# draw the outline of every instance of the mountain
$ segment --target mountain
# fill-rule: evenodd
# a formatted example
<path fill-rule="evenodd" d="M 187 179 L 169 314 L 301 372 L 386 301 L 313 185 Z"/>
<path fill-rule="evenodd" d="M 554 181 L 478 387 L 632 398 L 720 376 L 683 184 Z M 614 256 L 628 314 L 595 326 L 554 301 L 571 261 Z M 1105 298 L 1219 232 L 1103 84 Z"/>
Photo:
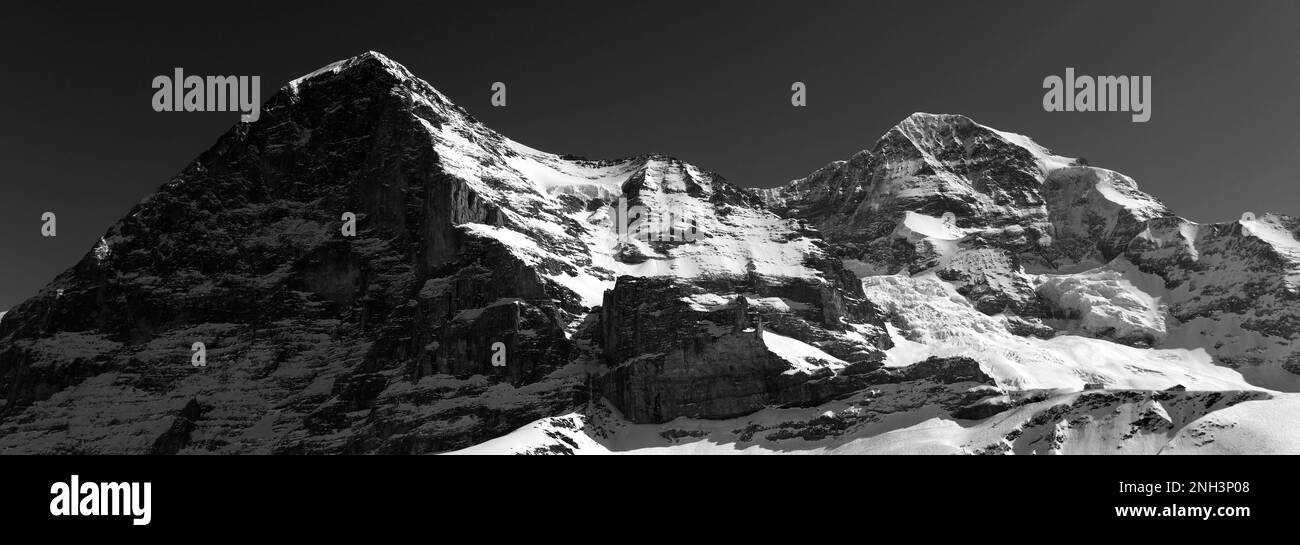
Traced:
<path fill-rule="evenodd" d="M 1295 442 L 1276 426 L 1231 436 L 1224 429 L 1254 429 L 1253 414 L 1293 415 L 1296 374 L 1298 223 L 1269 214 L 1237 224 L 1198 225 L 1178 217 L 1123 175 L 1052 154 L 1026 137 L 990 129 L 961 116 L 915 114 L 886 133 L 875 146 L 778 189 L 748 190 L 688 162 L 658 154 L 599 161 L 535 150 L 493 131 L 398 63 L 371 51 L 290 81 L 264 104 L 260 120 L 238 126 L 113 226 L 83 259 L 0 320 L 0 452 L 13 453 L 828 452 L 1194 452 L 1217 437 L 1268 438 L 1279 452 Z"/>
<path fill-rule="evenodd" d="M 754 191 L 784 216 L 807 219 L 824 232 L 834 253 L 862 276 L 869 292 L 877 285 L 887 299 L 898 300 L 896 283 L 914 283 L 932 276 L 961 295 L 981 314 L 997 318 L 1012 335 L 1052 338 L 1065 331 L 1141 348 L 1204 350 L 1219 364 L 1234 368 L 1253 386 L 1288 391 L 1300 391 L 1300 350 L 1293 341 L 1300 330 L 1297 272 L 1300 262 L 1296 218 L 1271 214 L 1224 224 L 1202 225 L 1180 218 L 1122 174 L 1054 155 L 1025 136 L 990 129 L 962 116 L 916 113 L 889 131 L 872 148 L 776 189 Z M 1094 367 L 1106 358 L 1094 351 L 1081 366 Z M 906 280 L 888 277 L 901 271 L 912 276 Z M 900 314 L 916 314 L 916 307 L 907 307 Z"/>

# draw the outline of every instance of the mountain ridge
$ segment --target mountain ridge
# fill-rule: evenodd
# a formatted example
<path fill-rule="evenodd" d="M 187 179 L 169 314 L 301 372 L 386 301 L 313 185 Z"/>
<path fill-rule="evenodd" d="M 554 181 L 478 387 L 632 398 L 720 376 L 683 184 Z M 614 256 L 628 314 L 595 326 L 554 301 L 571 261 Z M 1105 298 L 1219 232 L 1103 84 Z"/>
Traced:
<path fill-rule="evenodd" d="M 1296 333 L 1294 219 L 1266 215 L 1250 226 L 1194 228 L 1120 174 L 1056 156 L 1026 137 L 991 129 L 960 115 L 912 114 L 868 149 L 776 190 L 750 191 L 682 160 L 654 153 L 599 162 L 535 150 L 491 130 L 397 62 L 369 51 L 296 78 L 269 99 L 259 122 L 239 125 L 111 228 L 94 251 L 0 321 L 0 452 L 120 452 L 423 453 L 463 449 L 558 415 L 606 413 L 630 426 L 663 426 L 672 421 L 757 422 L 794 410 L 810 429 L 775 441 L 851 436 L 876 417 L 981 420 L 1019 407 L 1026 398 L 1071 404 L 1085 383 L 1154 391 L 1178 385 L 1214 392 L 1300 389 L 1290 365 Z M 678 214 L 702 233 L 692 240 L 645 231 L 620 232 L 619 201 L 650 217 Z M 194 341 L 208 344 L 209 367 L 189 366 Z M 343 211 L 357 216 L 356 237 L 339 234 Z M 870 410 L 882 390 L 898 410 Z M 1233 395 L 1235 402 L 1265 402 L 1273 393 Z M 821 422 L 817 407 L 833 407 L 840 416 Z M 1251 287 L 1238 293 L 1228 288 L 1244 277 Z M 1139 434 L 1177 432 L 1162 426 Z"/>

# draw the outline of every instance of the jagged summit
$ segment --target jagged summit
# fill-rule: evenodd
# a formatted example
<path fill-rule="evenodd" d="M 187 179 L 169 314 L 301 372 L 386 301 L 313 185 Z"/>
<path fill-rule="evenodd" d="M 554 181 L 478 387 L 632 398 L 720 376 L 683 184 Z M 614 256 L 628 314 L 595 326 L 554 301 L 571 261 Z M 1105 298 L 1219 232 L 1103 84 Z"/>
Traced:
<path fill-rule="evenodd" d="M 1053 171 L 1082 164 L 1078 160 L 1057 155 L 1023 135 L 999 130 L 980 124 L 965 115 L 915 112 L 902 120 L 883 134 L 872 146 L 845 159 L 833 161 L 804 178 L 797 179 L 777 188 L 749 190 L 767 203 L 780 209 L 822 209 L 829 205 L 839 213 L 846 213 L 860 205 L 869 192 L 894 194 L 900 192 L 931 191 L 986 192 L 982 184 L 967 184 L 976 170 L 988 172 L 982 179 L 993 179 L 1009 195 L 1038 191 L 1032 184 L 1040 184 Z M 914 182 L 904 182 L 892 189 L 888 186 L 862 182 L 887 179 L 901 179 L 906 176 L 924 187 L 912 187 Z M 892 168 L 906 168 L 907 172 L 869 172 L 887 164 Z M 950 211 L 959 214 L 970 206 L 954 202 Z M 809 208 L 809 201 L 823 203 Z"/>
<path fill-rule="evenodd" d="M 320 86 L 342 88 L 328 92 L 330 101 L 359 99 L 395 90 L 408 101 L 406 106 L 433 135 L 434 147 L 445 152 L 446 164 L 471 183 L 486 177 L 500 182 L 523 176 L 532 178 L 512 185 L 515 190 L 548 199 L 561 195 L 592 197 L 608 201 L 623 193 L 623 184 L 632 179 L 655 182 L 657 172 L 678 172 L 687 172 L 690 184 L 634 184 L 637 190 L 626 196 L 640 202 L 640 192 L 649 189 L 662 192 L 697 191 L 707 198 L 717 195 L 729 202 L 749 202 L 750 195 L 715 172 L 703 170 L 679 158 L 664 153 L 646 153 L 610 159 L 593 159 L 545 152 L 510 139 L 480 122 L 426 81 L 414 75 L 404 66 L 379 52 L 368 51 L 356 56 L 334 62 L 293 80 L 283 89 L 291 105 L 300 100 L 308 87 Z M 483 194 L 512 198 L 500 192 L 505 186 L 479 187 Z M 473 159 L 466 162 L 453 160 L 458 155 Z M 330 82 L 340 77 L 348 83 Z M 650 178 L 636 173 L 652 172 Z"/>
<path fill-rule="evenodd" d="M 286 87 L 294 90 L 311 81 L 327 74 L 338 74 L 354 70 L 358 68 L 376 68 L 402 79 L 416 79 L 414 75 L 403 65 L 378 52 L 371 50 L 352 57 L 333 62 L 304 75 L 290 81 Z"/>
<path fill-rule="evenodd" d="M 475 221 L 453 223 L 477 235 L 496 239 L 530 260 L 544 259 L 553 264 L 547 277 L 573 292 L 576 300 L 589 307 L 596 305 L 618 275 L 693 277 L 762 274 L 777 277 L 823 277 L 816 267 L 804 267 L 804 255 L 817 262 L 821 253 L 810 238 L 797 235 L 795 226 L 765 210 L 751 195 L 712 172 L 665 154 L 646 154 L 615 160 L 576 159 L 541 151 L 510 139 L 475 120 L 428 84 L 380 54 L 369 53 L 334 63 L 296 81 L 289 106 L 316 97 L 329 102 L 353 101 L 379 94 L 401 101 L 390 113 L 414 122 L 427 139 L 443 171 L 466 185 L 491 210 L 494 222 L 485 226 Z M 658 247 L 614 239 L 618 227 L 610 213 L 621 196 L 630 205 L 695 220 L 698 229 L 708 234 L 690 244 Z M 334 77 L 367 68 L 396 77 L 364 79 L 364 83 Z M 718 207 L 733 209 L 730 221 L 718 221 Z"/>
<path fill-rule="evenodd" d="M 330 63 L 290 81 L 283 89 L 296 93 L 305 85 L 318 82 L 328 77 L 351 73 L 363 75 L 380 73 L 392 76 L 400 83 L 409 81 L 415 84 L 415 90 L 429 93 L 438 97 L 439 101 L 462 112 L 473 122 L 478 123 L 468 112 L 454 103 L 427 81 L 416 76 L 402 64 L 379 52 L 371 50 L 357 55 Z M 577 163 L 598 164 L 617 164 L 633 162 L 672 161 L 682 162 L 682 159 L 665 153 L 649 152 L 606 159 L 594 159 L 577 155 L 558 155 L 560 159 Z M 545 153 L 525 146 L 528 152 Z M 715 173 L 709 172 L 716 177 L 720 177 Z"/>
<path fill-rule="evenodd" d="M 946 130 L 967 128 L 978 125 L 975 121 L 965 115 L 942 113 L 938 114 L 926 112 L 914 112 L 894 125 L 889 131 L 899 131 L 911 136 L 926 138 L 933 133 Z"/>
<path fill-rule="evenodd" d="M 889 134 L 896 131 L 905 137 L 932 161 L 954 152 L 957 146 L 968 149 L 974 145 L 995 146 L 999 142 L 1022 149 L 1033 157 L 1044 174 L 1074 163 L 1075 159 L 1055 155 L 1049 150 L 1023 135 L 998 130 L 978 123 L 966 116 L 958 114 L 935 114 L 916 112 L 904 119 L 880 140 L 887 140 Z"/>
<path fill-rule="evenodd" d="M 962 115 L 915 112 L 885 133 L 872 147 L 777 189 L 755 191 L 762 199 L 780 213 L 813 220 L 833 238 L 853 238 L 857 248 L 877 244 L 875 252 L 885 252 L 889 236 L 918 232 L 915 222 L 936 221 L 950 214 L 955 225 L 979 235 L 980 240 L 1013 248 L 1028 265 L 1049 269 L 1078 266 L 1080 262 L 1101 263 L 1117 254 L 1139 221 L 1171 214 L 1164 205 L 1138 190 L 1133 180 L 1111 171 L 1085 166 L 1075 159 L 1059 156 L 1025 136 L 988 127 Z M 1091 232 L 1080 224 L 1097 212 L 1117 219 L 1107 222 L 1103 232 Z M 1091 251 L 1073 243 L 1096 237 L 1108 238 L 1116 228 L 1121 232 Z M 897 271 L 904 263 L 896 260 L 885 268 Z M 911 213 L 931 220 L 913 219 Z"/>

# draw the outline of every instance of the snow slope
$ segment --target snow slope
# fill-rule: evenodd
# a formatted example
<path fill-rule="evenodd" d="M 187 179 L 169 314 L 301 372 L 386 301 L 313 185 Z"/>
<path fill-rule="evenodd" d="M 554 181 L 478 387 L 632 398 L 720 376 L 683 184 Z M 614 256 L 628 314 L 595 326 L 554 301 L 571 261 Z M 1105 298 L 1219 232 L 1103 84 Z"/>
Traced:
<path fill-rule="evenodd" d="M 1035 398 L 1003 413 L 978 421 L 954 419 L 936 405 L 924 404 L 925 393 L 902 385 L 885 385 L 850 398 L 808 408 L 768 408 L 745 417 L 725 420 L 678 419 L 664 424 L 629 424 L 607 405 L 593 405 L 574 412 L 533 422 L 514 432 L 450 454 L 492 455 L 497 454 L 625 454 L 648 455 L 719 454 L 1112 454 L 1262 453 L 1300 454 L 1300 430 L 1286 424 L 1300 415 L 1300 397 L 1289 395 L 1273 398 L 1259 392 L 1156 392 L 1133 390 L 1093 391 Z"/>
<path fill-rule="evenodd" d="M 881 303 L 889 314 L 898 334 L 909 342 L 899 342 L 889 352 L 888 366 L 909 365 L 931 356 L 968 356 L 977 360 L 1003 387 L 1014 390 L 1035 389 L 1081 390 L 1086 383 L 1101 383 L 1114 388 L 1162 389 L 1181 384 L 1189 388 L 1213 390 L 1254 389 L 1237 371 L 1216 365 L 1204 349 L 1147 349 L 1131 347 L 1101 339 L 1072 335 L 1059 335 L 1049 339 L 1012 335 L 1007 329 L 1004 316 L 988 316 L 978 311 L 950 285 L 930 275 L 918 277 L 898 276 L 865 277 L 862 284 L 870 299 Z"/>
<path fill-rule="evenodd" d="M 1077 322 L 1073 327 L 1089 333 L 1119 339 L 1140 340 L 1149 346 L 1167 335 L 1167 307 L 1163 302 L 1165 288 L 1156 276 L 1143 273 L 1124 260 L 1120 259 L 1108 266 L 1068 275 L 1040 275 L 1037 291 L 1058 309 L 1068 312 L 1070 317 Z"/>
<path fill-rule="evenodd" d="M 1300 453 L 1300 433 L 1296 424 L 1300 411 L 1300 394 L 1278 394 L 1274 398 L 1247 402 L 1205 415 L 1184 428 L 1160 453 L 1165 454 L 1288 454 L 1292 455 Z"/>
<path fill-rule="evenodd" d="M 842 369 L 847 363 L 825 352 L 820 349 L 793 338 L 777 334 L 766 330 L 762 335 L 762 339 L 766 347 L 775 354 L 791 364 L 791 369 L 784 374 L 804 373 L 809 374 L 822 369 Z"/>

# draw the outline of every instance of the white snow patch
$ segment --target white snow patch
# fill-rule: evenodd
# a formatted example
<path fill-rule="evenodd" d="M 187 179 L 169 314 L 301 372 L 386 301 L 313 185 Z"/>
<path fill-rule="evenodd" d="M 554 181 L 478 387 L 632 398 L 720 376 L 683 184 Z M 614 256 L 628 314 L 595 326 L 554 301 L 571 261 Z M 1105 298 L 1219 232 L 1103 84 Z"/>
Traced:
<path fill-rule="evenodd" d="M 869 299 L 879 304 L 904 325 L 893 339 L 908 338 L 913 342 L 899 343 L 887 352 L 887 363 L 892 366 L 908 365 L 929 357 L 967 356 L 976 359 L 999 384 L 1009 389 L 1059 389 L 1080 390 L 1086 383 L 1097 382 L 1116 388 L 1163 389 L 1180 383 L 1191 389 L 1224 390 L 1238 389 L 1257 390 L 1238 371 L 1216 365 L 1205 349 L 1139 349 L 1100 339 L 1062 335 L 1047 340 L 1012 335 L 1007 331 L 1001 318 L 988 316 L 978 311 L 950 285 L 931 277 L 910 277 L 900 275 L 863 278 L 863 287 Z"/>
<path fill-rule="evenodd" d="M 793 368 L 782 374 L 793 374 L 800 373 L 811 374 L 821 369 L 840 369 L 848 364 L 844 361 L 828 354 L 816 347 L 802 342 L 796 339 L 764 330 L 762 334 L 762 340 L 769 350 L 791 364 Z"/>
<path fill-rule="evenodd" d="M 501 455 L 529 453 L 540 445 L 556 445 L 574 454 L 610 454 L 609 450 L 580 430 L 586 425 L 587 417 L 577 412 L 540 419 L 503 436 L 483 442 L 465 449 L 446 453 L 450 455 Z"/>
<path fill-rule="evenodd" d="M 905 367 L 924 360 L 928 357 L 930 350 L 925 344 L 909 340 L 904 333 L 891 323 L 886 323 L 886 329 L 894 344 L 892 348 L 886 352 L 885 365 L 889 367 Z"/>
<path fill-rule="evenodd" d="M 1184 427 L 1160 453 L 1168 454 L 1300 454 L 1300 426 L 1295 425 L 1300 419 L 1300 394 L 1275 394 L 1273 399 L 1248 401 L 1205 415 Z"/>
<path fill-rule="evenodd" d="M 907 211 L 901 225 L 911 232 L 921 236 L 933 239 L 954 241 L 962 239 L 965 235 L 964 231 L 953 223 L 945 222 L 943 218 L 938 218 L 910 211 Z"/>
<path fill-rule="evenodd" d="M 1276 399 L 1244 402 L 1229 408 L 1214 410 L 1205 405 L 1207 397 L 1191 397 L 1158 402 L 1149 397 L 1137 402 L 1107 402 L 1093 408 L 1086 400 L 1090 393 L 1058 394 L 979 421 L 958 422 L 937 405 L 913 406 L 926 392 L 904 385 L 884 385 L 877 389 L 809 408 L 767 408 L 747 416 L 724 420 L 680 418 L 664 424 L 632 424 L 605 402 L 583 411 L 539 420 L 507 435 L 451 454 L 516 454 L 525 452 L 635 455 L 818 454 L 967 454 L 1003 444 L 1012 454 L 1197 453 L 1300 453 L 1300 428 L 1290 425 L 1300 414 L 1300 395 L 1284 394 Z M 818 439 L 772 438 L 773 433 L 821 418 L 853 418 L 861 414 L 864 399 L 880 409 L 879 418 L 853 424 L 846 433 Z M 1152 417 L 1185 426 L 1172 440 L 1163 432 L 1134 434 L 1133 421 Z M 1068 411 L 1055 426 L 1029 424 L 1038 416 L 1060 407 Z M 1060 435 L 1065 443 L 1054 449 L 1046 439 Z M 1019 438 L 1008 443 L 1007 436 L 1019 430 Z M 1079 425 L 1066 425 L 1066 418 L 1078 418 Z"/>
<path fill-rule="evenodd" d="M 1146 337 L 1153 341 L 1163 338 L 1166 333 L 1166 307 L 1161 301 L 1163 286 L 1158 287 L 1159 291 L 1151 293 L 1137 286 L 1127 273 L 1134 273 L 1148 289 L 1159 286 L 1134 267 L 1129 266 L 1123 269 L 1107 267 L 1070 275 L 1043 275 L 1037 291 L 1058 307 L 1078 313 L 1081 329 L 1095 333 L 1105 333 L 1118 338 L 1135 338 Z"/>

